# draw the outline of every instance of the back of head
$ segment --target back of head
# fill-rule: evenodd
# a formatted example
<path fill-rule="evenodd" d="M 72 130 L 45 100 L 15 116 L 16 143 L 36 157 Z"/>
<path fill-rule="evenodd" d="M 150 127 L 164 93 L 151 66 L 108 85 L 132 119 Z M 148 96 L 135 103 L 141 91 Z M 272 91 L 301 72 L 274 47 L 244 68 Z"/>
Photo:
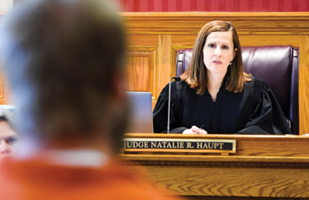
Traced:
<path fill-rule="evenodd" d="M 22 133 L 35 133 L 40 139 L 47 140 L 59 137 L 92 137 L 91 133 L 100 132 L 106 128 L 104 120 L 113 119 L 110 103 L 115 92 L 115 77 L 121 77 L 124 73 L 125 35 L 120 17 L 111 5 L 103 0 L 24 0 L 3 19 L 0 34 L 1 45 L 0 52 L 9 77 L 10 90 L 20 113 L 19 118 L 20 129 Z"/>

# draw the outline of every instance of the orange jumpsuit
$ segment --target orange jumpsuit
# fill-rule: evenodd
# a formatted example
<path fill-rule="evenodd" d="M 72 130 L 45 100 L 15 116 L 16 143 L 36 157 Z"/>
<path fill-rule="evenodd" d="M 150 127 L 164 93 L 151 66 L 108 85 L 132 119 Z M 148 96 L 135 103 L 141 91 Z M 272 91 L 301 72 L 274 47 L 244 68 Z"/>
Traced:
<path fill-rule="evenodd" d="M 0 170 L 0 199 L 25 200 L 47 200 L 51 199 L 56 200 L 62 199 L 69 200 L 92 200 L 99 199 L 122 200 L 132 199 L 141 200 L 174 200 L 179 199 L 174 196 L 168 196 L 154 189 L 144 177 L 134 173 L 127 167 L 119 165 L 117 162 L 113 162 L 103 167 L 91 167 L 61 166 L 50 163 L 43 159 L 34 158 L 22 161 L 10 161 L 2 163 Z"/>

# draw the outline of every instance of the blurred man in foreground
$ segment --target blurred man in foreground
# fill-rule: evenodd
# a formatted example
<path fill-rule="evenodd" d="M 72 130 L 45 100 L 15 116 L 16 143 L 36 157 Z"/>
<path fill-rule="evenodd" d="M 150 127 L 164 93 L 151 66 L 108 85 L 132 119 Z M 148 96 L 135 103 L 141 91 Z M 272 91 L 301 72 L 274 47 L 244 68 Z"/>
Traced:
<path fill-rule="evenodd" d="M 170 199 L 155 191 L 143 178 L 136 175 L 115 161 L 114 157 L 122 145 L 122 137 L 126 127 L 127 119 L 127 102 L 125 92 L 124 64 L 125 50 L 125 36 L 120 18 L 110 5 L 104 1 L 86 0 L 32 0 L 24 1 L 11 12 L 1 20 L 2 24 L 0 31 L 0 54 L 8 74 L 11 94 L 18 109 L 18 115 L 19 131 L 26 141 L 32 141 L 32 148 L 36 149 L 36 154 L 29 154 L 15 161 L 6 163 L 1 167 L 0 199 Z M 5 174 L 6 179 L 1 175 Z"/>

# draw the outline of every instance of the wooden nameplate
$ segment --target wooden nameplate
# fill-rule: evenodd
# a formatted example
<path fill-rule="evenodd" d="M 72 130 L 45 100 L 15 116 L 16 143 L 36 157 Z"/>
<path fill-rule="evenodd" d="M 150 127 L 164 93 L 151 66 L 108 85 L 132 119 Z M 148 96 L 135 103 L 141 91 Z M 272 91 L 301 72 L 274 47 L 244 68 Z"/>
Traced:
<path fill-rule="evenodd" d="M 236 153 L 236 140 L 218 139 L 196 139 L 176 138 L 178 139 L 170 138 L 163 139 L 161 138 L 124 138 L 123 141 L 123 153 L 136 152 L 153 152 L 176 153 L 217 153 L 227 157 L 231 153 Z"/>

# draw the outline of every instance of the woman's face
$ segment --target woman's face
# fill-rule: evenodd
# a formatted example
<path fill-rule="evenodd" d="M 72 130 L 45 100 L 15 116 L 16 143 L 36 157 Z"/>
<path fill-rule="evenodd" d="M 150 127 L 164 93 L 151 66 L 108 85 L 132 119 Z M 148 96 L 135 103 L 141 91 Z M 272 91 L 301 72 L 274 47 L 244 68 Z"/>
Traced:
<path fill-rule="evenodd" d="M 230 31 L 221 31 L 219 32 L 213 32 L 209 34 L 204 45 L 203 50 L 204 63 L 207 69 L 207 73 L 219 74 L 217 73 L 224 74 L 224 76 L 230 63 L 233 59 L 236 53 L 236 50 L 234 50 L 233 42 L 232 37 L 232 32 Z"/>
<path fill-rule="evenodd" d="M 14 149 L 13 145 L 17 140 L 17 133 L 11 129 L 10 125 L 5 121 L 0 121 L 0 162 L 3 158 L 8 157 L 9 157 Z"/>

